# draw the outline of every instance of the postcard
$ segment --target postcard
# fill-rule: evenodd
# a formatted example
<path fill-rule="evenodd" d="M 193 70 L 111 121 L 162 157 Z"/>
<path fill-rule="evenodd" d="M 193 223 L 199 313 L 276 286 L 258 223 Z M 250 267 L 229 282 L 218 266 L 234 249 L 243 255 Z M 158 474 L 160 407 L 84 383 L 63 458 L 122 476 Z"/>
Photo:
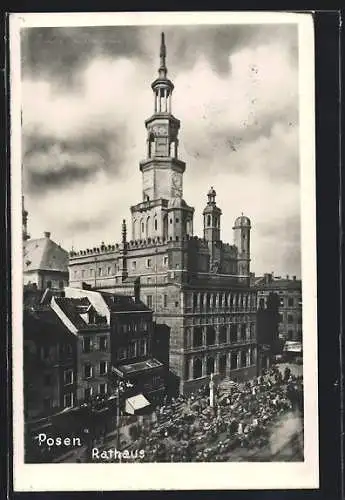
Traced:
<path fill-rule="evenodd" d="M 10 15 L 11 110 L 12 295 L 14 491 L 86 491 L 218 489 L 305 489 L 318 487 L 317 328 L 313 19 L 310 14 L 206 12 L 15 14 Z"/>

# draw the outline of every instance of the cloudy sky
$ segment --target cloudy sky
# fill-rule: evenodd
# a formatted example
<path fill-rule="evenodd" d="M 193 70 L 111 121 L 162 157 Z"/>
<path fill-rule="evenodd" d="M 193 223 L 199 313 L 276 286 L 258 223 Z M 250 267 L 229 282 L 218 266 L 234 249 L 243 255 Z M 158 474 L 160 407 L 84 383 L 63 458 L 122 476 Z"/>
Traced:
<path fill-rule="evenodd" d="M 122 218 L 130 219 L 129 206 L 142 201 L 139 161 L 145 157 L 146 137 L 144 120 L 153 113 L 153 98 L 150 84 L 156 78 L 159 61 L 160 31 L 166 32 L 168 76 L 174 81 L 173 114 L 181 120 L 180 141 L 180 156 L 187 164 L 184 180 L 184 199 L 195 208 L 195 234 L 202 235 L 202 211 L 206 202 L 206 192 L 212 184 L 216 188 L 218 205 L 222 210 L 222 240 L 231 243 L 233 220 L 242 212 L 252 219 L 252 270 L 258 274 L 273 271 L 278 275 L 300 275 L 300 217 L 298 131 L 298 70 L 297 27 L 293 25 L 213 25 L 207 26 L 169 26 L 54 28 L 26 28 L 22 33 L 23 179 L 26 208 L 29 212 L 29 231 L 32 237 L 40 237 L 44 230 L 51 230 L 53 239 L 67 249 L 79 249 L 119 241 Z"/>

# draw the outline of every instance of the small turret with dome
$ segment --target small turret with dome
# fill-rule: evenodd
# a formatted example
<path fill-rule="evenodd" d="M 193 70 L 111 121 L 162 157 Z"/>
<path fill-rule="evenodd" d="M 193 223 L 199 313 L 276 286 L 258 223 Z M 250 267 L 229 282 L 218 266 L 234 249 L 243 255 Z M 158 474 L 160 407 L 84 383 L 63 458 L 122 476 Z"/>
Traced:
<path fill-rule="evenodd" d="M 245 280 L 249 278 L 250 274 L 250 240 L 251 222 L 249 218 L 242 213 L 241 212 L 241 216 L 237 217 L 235 220 L 233 228 L 234 234 L 234 243 L 237 248 L 238 252 L 238 273 L 241 280 Z"/>
<path fill-rule="evenodd" d="M 206 206 L 203 212 L 204 226 L 204 239 L 208 241 L 220 241 L 220 221 L 222 213 L 221 209 L 217 207 L 216 202 L 216 191 L 212 185 L 207 194 L 208 201 Z"/>

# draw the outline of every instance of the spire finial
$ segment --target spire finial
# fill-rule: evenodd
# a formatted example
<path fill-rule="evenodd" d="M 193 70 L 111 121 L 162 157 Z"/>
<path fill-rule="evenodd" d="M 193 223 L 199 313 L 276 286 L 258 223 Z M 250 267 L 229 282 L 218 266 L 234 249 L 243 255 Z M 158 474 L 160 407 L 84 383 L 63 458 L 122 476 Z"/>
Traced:
<path fill-rule="evenodd" d="M 160 57 L 159 77 L 160 78 L 166 79 L 167 74 L 166 61 L 166 54 L 165 35 L 163 31 L 161 34 Z"/>
<path fill-rule="evenodd" d="M 161 34 L 161 38 L 160 55 L 160 62 L 161 68 L 165 68 L 166 66 L 166 52 L 165 39 L 165 35 L 163 31 Z"/>

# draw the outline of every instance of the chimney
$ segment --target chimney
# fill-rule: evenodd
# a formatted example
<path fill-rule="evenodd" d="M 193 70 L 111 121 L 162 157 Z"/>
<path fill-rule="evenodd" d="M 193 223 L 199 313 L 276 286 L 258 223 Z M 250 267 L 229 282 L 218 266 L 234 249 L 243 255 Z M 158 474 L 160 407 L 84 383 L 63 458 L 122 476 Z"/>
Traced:
<path fill-rule="evenodd" d="M 49 239 L 51 235 L 51 233 L 47 231 L 44 232 L 44 237 Z"/>
<path fill-rule="evenodd" d="M 264 277 L 265 284 L 269 284 L 272 283 L 272 274 L 270 273 L 266 273 L 265 272 Z"/>
<path fill-rule="evenodd" d="M 135 279 L 134 286 L 134 295 L 135 303 L 139 303 L 140 301 L 140 277 L 139 277 Z"/>

